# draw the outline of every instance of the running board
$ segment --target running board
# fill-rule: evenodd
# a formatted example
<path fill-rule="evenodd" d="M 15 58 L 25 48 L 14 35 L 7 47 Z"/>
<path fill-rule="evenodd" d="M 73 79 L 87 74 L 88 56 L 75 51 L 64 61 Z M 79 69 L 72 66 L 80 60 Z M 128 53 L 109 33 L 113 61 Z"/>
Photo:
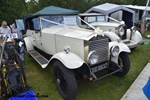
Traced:
<path fill-rule="evenodd" d="M 39 53 L 35 50 L 31 50 L 27 52 L 40 64 L 42 68 L 44 68 L 48 65 L 49 61 Z"/>

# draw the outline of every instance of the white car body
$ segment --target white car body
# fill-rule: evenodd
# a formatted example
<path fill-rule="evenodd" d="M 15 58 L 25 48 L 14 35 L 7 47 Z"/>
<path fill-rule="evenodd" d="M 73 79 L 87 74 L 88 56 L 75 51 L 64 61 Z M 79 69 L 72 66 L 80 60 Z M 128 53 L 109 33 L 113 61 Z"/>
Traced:
<path fill-rule="evenodd" d="M 49 28 L 43 28 L 43 29 L 39 31 L 31 30 L 27 30 L 27 37 L 24 39 L 26 43 L 27 51 L 29 51 L 34 50 L 34 46 L 35 47 L 41 50 L 50 55 L 54 55 L 61 52 L 64 52 L 64 48 L 68 46 L 71 50 L 71 52 L 77 55 L 80 59 L 81 60 L 82 58 L 82 65 L 83 63 L 83 62 L 87 64 L 88 63 L 87 60 L 88 52 L 87 50 L 85 54 L 85 52 L 86 48 L 88 50 L 84 43 L 85 41 L 89 41 L 92 37 L 94 37 L 96 33 L 92 30 L 90 30 L 82 28 L 63 25 L 59 25 L 57 26 L 53 26 Z M 120 48 L 120 53 L 121 52 L 125 51 L 126 52 L 130 52 L 130 51 L 127 46 L 125 46 L 126 48 L 125 49 L 121 49 L 124 45 L 123 43 L 113 42 L 113 45 L 110 46 L 118 45 Z M 72 62 L 72 66 L 69 66 L 70 64 L 64 62 L 65 66 L 68 66 L 68 68 L 73 69 L 73 68 L 77 68 L 81 67 L 81 64 L 80 64 L 75 67 L 73 67 L 74 65 Z M 40 65 L 43 67 L 41 68 L 46 68 L 46 66 L 50 63 L 48 63 L 44 65 Z M 42 20 L 49 21 L 43 18 L 38 18 Z M 105 34 L 110 33 L 108 32 L 102 32 Z M 53 57 L 52 57 L 49 62 L 51 61 Z M 116 63 L 118 63 L 117 60 L 116 61 L 115 59 Z M 68 42 L 69 41 L 71 42 Z"/>
<path fill-rule="evenodd" d="M 110 34 L 104 34 L 107 35 L 110 39 L 112 41 L 118 41 L 118 39 L 119 37 L 122 41 L 124 43 L 131 49 L 136 48 L 136 47 L 141 45 L 143 44 L 142 40 L 142 36 L 138 30 L 134 30 L 134 32 L 132 32 L 132 28 L 130 29 L 126 29 L 126 25 L 125 27 L 124 22 L 120 22 L 110 17 L 107 18 L 110 18 L 110 22 L 108 22 L 105 20 L 105 16 L 106 18 L 107 16 L 100 14 L 90 13 L 88 14 L 80 14 L 81 18 L 82 17 L 84 16 L 85 18 L 84 19 L 85 21 L 91 23 L 89 24 L 95 27 L 99 27 L 102 31 L 106 32 L 110 32 Z M 123 26 L 125 31 L 123 35 L 123 37 L 121 37 L 118 31 L 118 29 L 121 25 Z M 96 20 L 96 15 L 98 19 L 98 16 L 104 17 L 103 20 Z M 117 35 L 118 37 L 115 36 Z M 113 39 L 111 38 L 114 37 Z M 95 16 L 95 20 L 94 18 Z"/>
<path fill-rule="evenodd" d="M 71 82 L 74 81 L 75 85 L 72 85 L 73 89 L 69 89 L 68 96 L 62 94 L 62 91 L 59 90 L 61 87 L 61 78 L 62 75 L 58 75 L 60 70 L 67 77 L 69 73 L 74 73 L 69 75 L 70 77 L 75 75 L 77 80 L 78 80 L 79 77 L 83 79 L 90 79 L 90 80 L 95 82 L 107 76 L 111 75 L 115 73 L 119 73 L 121 77 L 127 74 L 130 68 L 130 62 L 127 53 L 129 53 L 130 49 L 123 43 L 119 41 L 115 41 L 109 42 L 109 38 L 102 34 L 107 34 L 107 32 L 101 32 L 97 29 L 93 29 L 90 25 L 91 29 L 88 29 L 80 28 L 75 20 L 73 21 L 69 19 L 72 18 L 77 18 L 77 14 L 75 17 L 63 15 L 64 16 L 48 16 L 48 18 L 44 18 L 40 16 L 35 16 L 36 19 L 38 19 L 39 26 L 37 29 L 33 27 L 34 22 L 33 24 L 34 17 L 28 18 L 25 21 L 26 25 L 26 30 L 27 37 L 23 38 L 26 45 L 27 52 L 40 64 L 42 68 L 46 68 L 50 63 L 53 64 L 54 68 L 55 80 L 58 89 L 63 98 L 68 100 L 72 100 L 74 99 L 76 92 L 72 92 L 72 91 L 76 91 L 76 80 L 73 78 L 65 78 L 66 81 L 69 82 L 67 85 L 71 85 L 70 81 Z M 97 75 L 95 74 L 104 70 L 112 70 L 112 72 L 108 73 L 106 73 L 106 75 L 99 77 L 95 76 Z M 123 61 L 123 63 L 124 67 L 123 68 L 119 60 L 120 56 Z M 44 54 L 51 56 L 48 60 Z M 67 18 L 67 20 L 63 19 Z"/>

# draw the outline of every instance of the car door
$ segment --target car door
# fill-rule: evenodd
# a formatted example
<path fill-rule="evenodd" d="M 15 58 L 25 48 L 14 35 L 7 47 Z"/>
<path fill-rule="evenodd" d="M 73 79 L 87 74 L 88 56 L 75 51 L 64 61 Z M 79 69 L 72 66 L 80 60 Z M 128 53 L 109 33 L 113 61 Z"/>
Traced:
<path fill-rule="evenodd" d="M 42 42 L 42 38 L 41 31 L 39 26 L 39 22 L 38 18 L 34 18 L 33 21 L 33 25 L 34 29 L 32 33 L 33 42 L 35 46 L 41 50 L 43 50 Z"/>

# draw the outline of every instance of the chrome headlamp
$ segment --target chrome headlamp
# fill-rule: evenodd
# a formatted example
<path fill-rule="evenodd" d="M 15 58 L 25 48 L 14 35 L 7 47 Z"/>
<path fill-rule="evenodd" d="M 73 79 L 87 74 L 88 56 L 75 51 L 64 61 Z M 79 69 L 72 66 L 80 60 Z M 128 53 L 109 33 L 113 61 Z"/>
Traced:
<path fill-rule="evenodd" d="M 123 36 L 125 32 L 125 30 L 123 26 L 121 24 L 118 28 L 118 32 L 120 36 Z"/>
<path fill-rule="evenodd" d="M 113 46 L 110 50 L 110 52 L 113 57 L 117 57 L 119 54 L 119 46 Z"/>
<path fill-rule="evenodd" d="M 131 28 L 131 32 L 134 33 L 136 32 L 136 27 L 134 26 L 132 27 Z"/>
<path fill-rule="evenodd" d="M 94 64 L 98 63 L 99 57 L 99 56 L 98 52 L 94 50 L 95 51 L 91 51 L 88 55 L 87 60 L 90 65 L 94 65 Z"/>

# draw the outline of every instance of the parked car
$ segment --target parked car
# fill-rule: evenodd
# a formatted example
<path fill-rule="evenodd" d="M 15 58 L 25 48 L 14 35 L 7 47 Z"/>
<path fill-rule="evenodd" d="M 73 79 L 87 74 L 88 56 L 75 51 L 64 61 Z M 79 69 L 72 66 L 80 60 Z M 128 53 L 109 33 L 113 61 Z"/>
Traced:
<path fill-rule="evenodd" d="M 91 25 L 95 27 L 99 27 L 102 31 L 104 31 L 103 35 L 104 33 L 108 38 L 109 36 L 110 41 L 121 41 L 127 45 L 130 49 L 133 49 L 143 44 L 142 39 L 142 37 L 140 33 L 136 28 L 134 25 L 131 29 L 127 29 L 127 26 L 126 26 L 124 21 L 119 21 L 110 17 L 106 16 L 102 14 L 94 13 L 85 13 L 83 14 L 79 14 L 79 15 L 83 20 L 87 22 Z M 81 23 L 81 27 L 88 28 L 83 24 L 85 23 Z"/>
<path fill-rule="evenodd" d="M 88 24 L 91 28 L 89 29 L 80 28 L 77 24 L 82 22 L 77 15 L 47 15 L 41 16 L 43 15 L 33 16 L 26 18 L 24 22 L 25 22 L 26 30 L 27 37 L 23 38 L 26 45 L 27 53 L 31 55 L 41 66 L 42 68 L 46 68 L 49 64 L 53 64 L 54 77 L 55 83 L 60 94 L 65 100 L 72 100 L 76 97 L 77 91 L 77 81 L 84 79 L 88 79 L 94 82 L 98 81 L 103 78 L 113 74 L 115 74 L 119 76 L 123 76 L 127 74 L 130 68 L 130 61 L 127 53 L 131 51 L 124 43 L 116 41 L 109 42 L 109 38 L 97 29 L 94 28 Z M 100 73 L 106 69 L 105 75 L 100 76 L 96 75 Z M 47 59 L 49 57 L 43 56 L 45 54 L 51 58 Z"/>

